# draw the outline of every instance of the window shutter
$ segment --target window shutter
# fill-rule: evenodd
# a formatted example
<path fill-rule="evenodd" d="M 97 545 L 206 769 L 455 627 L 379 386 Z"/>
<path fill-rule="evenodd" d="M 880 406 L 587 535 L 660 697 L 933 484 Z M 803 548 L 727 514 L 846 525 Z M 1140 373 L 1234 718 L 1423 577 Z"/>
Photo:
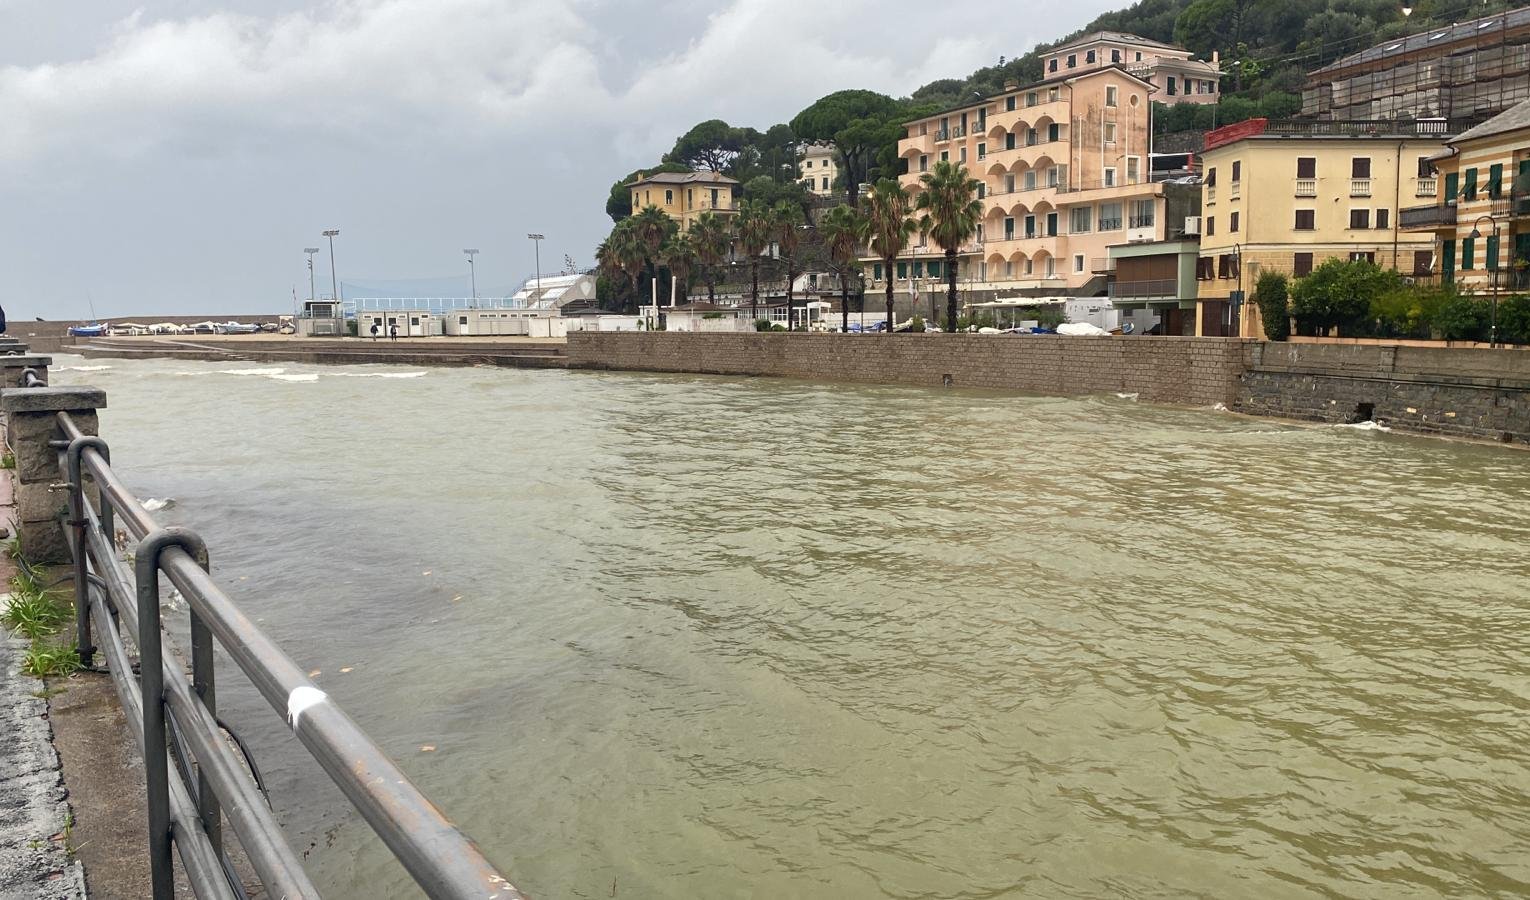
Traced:
<path fill-rule="evenodd" d="M 1473 167 L 1466 170 L 1464 184 L 1462 188 L 1462 195 L 1463 199 L 1470 200 L 1476 199 L 1477 177 L 1477 169 Z"/>
<path fill-rule="evenodd" d="M 1489 196 L 1496 199 L 1501 196 L 1501 186 L 1503 171 L 1503 165 L 1500 163 L 1495 163 L 1490 166 L 1490 172 L 1488 184 L 1488 188 Z"/>
<path fill-rule="evenodd" d="M 1453 240 L 1443 241 L 1442 280 L 1447 283 L 1453 282 L 1454 278 L 1456 255 L 1456 246 Z"/>
<path fill-rule="evenodd" d="M 1486 240 L 1486 268 L 1495 272 L 1498 268 L 1499 240 L 1498 236 L 1488 236 Z"/>
<path fill-rule="evenodd" d="M 1459 190 L 1459 177 L 1458 173 L 1452 172 L 1446 175 L 1445 180 L 1445 201 L 1447 204 L 1456 202 Z"/>
<path fill-rule="evenodd" d="M 1460 262 L 1460 266 L 1461 270 L 1465 271 L 1474 269 L 1474 239 L 1469 237 L 1463 239 L 1461 243 Z"/>
<path fill-rule="evenodd" d="M 1315 178 L 1316 159 L 1309 157 L 1299 157 L 1297 160 L 1297 178 L 1306 179 Z"/>
<path fill-rule="evenodd" d="M 1371 162 L 1370 158 L 1352 158 L 1352 178 L 1362 179 L 1371 177 Z"/>

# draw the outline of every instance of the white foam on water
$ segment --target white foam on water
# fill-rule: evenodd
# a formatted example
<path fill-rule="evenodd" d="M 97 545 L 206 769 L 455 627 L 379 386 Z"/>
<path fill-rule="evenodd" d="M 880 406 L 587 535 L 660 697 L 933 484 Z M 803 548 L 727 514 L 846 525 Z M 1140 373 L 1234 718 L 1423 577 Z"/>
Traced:
<path fill-rule="evenodd" d="M 55 371 L 71 371 L 88 372 L 108 370 L 114 367 L 107 365 L 85 365 L 83 366 L 61 366 L 55 367 Z"/>
<path fill-rule="evenodd" d="M 1133 401 L 1135 402 L 1139 399 L 1140 393 L 1116 393 L 1115 396 L 1119 399 Z"/>
<path fill-rule="evenodd" d="M 318 381 L 320 376 L 316 373 L 295 373 L 293 374 L 273 374 L 268 376 L 276 380 L 291 382 L 314 382 Z"/>
<path fill-rule="evenodd" d="M 1229 412 L 1228 407 L 1224 404 L 1226 403 L 1218 402 L 1213 405 L 1212 410 L 1222 412 Z"/>
<path fill-rule="evenodd" d="M 217 370 L 219 374 L 233 375 L 238 376 L 271 376 L 283 374 L 286 370 L 283 368 L 252 368 L 248 369 Z"/>
<path fill-rule="evenodd" d="M 143 503 L 144 509 L 151 512 L 173 507 L 176 502 L 174 498 L 166 498 L 162 499 L 156 498 L 148 498 Z"/>
<path fill-rule="evenodd" d="M 325 373 L 338 377 L 369 378 L 409 379 L 425 377 L 427 372 L 423 371 L 419 372 L 393 373 L 363 373 L 345 372 Z"/>
<path fill-rule="evenodd" d="M 1358 431 L 1370 431 L 1386 433 L 1390 433 L 1392 429 L 1382 425 L 1373 420 L 1363 421 L 1363 422 L 1348 424 L 1336 424 L 1332 427 L 1350 429 Z"/>

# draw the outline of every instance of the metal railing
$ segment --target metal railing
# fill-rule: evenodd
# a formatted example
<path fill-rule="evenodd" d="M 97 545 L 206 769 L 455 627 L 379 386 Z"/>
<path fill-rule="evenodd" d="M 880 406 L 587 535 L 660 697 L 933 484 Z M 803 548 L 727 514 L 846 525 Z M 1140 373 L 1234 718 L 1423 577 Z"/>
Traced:
<path fill-rule="evenodd" d="M 1456 224 L 1457 218 L 1457 207 L 1455 202 L 1444 203 L 1404 208 L 1398 211 L 1398 226 L 1402 229 L 1432 229 L 1439 226 Z"/>
<path fill-rule="evenodd" d="M 113 470 L 105 440 L 85 434 L 66 411 L 56 415 L 63 439 L 53 441 L 70 494 L 64 531 L 73 554 L 77 640 L 82 663 L 87 666 L 101 649 L 126 716 L 143 727 L 131 729 L 145 761 L 153 895 L 158 900 L 174 897 L 171 848 L 179 854 L 187 878 L 197 897 L 242 898 L 246 892 L 224 850 L 224 817 L 268 896 L 292 899 L 320 896 L 281 833 L 250 759 L 235 755 L 217 715 L 213 646 L 221 646 L 429 897 L 516 900 L 524 898 L 346 714 L 286 654 L 250 620 L 209 576 L 206 545 L 192 530 L 161 527 Z M 188 682 L 180 657 L 164 649 L 159 595 L 163 573 L 189 604 L 192 674 Z M 118 526 L 137 542 L 130 569 L 115 546 Z M 135 677 L 124 634 L 136 643 L 141 674 Z M 99 498 L 86 489 L 87 475 Z"/>
<path fill-rule="evenodd" d="M 1109 296 L 1113 298 L 1129 298 L 1162 297 L 1177 298 L 1179 294 L 1178 282 L 1173 278 L 1163 280 L 1147 280 L 1116 282 L 1109 285 Z"/>

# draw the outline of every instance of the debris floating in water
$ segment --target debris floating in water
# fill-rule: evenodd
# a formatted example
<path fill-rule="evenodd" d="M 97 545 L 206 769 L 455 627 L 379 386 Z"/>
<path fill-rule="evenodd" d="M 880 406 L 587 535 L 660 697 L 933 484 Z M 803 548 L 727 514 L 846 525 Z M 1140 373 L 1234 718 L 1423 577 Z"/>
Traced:
<path fill-rule="evenodd" d="M 149 498 L 143 502 L 144 508 L 148 511 L 153 512 L 171 508 L 177 504 L 175 498 Z"/>

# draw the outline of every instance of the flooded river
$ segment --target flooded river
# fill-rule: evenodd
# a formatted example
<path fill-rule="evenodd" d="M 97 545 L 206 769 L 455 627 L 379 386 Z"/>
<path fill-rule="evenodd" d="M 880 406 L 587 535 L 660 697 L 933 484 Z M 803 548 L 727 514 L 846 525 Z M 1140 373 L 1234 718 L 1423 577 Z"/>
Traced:
<path fill-rule="evenodd" d="M 195 525 L 209 541 L 216 576 L 524 890 L 539 898 L 1437 897 L 1526 895 L 1530 876 L 1530 455 L 1510 450 L 1137 404 L 1129 398 L 1051 399 L 988 393 L 637 374 L 65 359 L 56 380 L 95 383 L 109 392 L 103 427 L 119 469 L 142 496 L 176 499 L 162 521 Z M 219 687 L 230 718 L 263 760 L 275 804 L 326 897 L 418 897 L 406 877 L 229 664 Z"/>

